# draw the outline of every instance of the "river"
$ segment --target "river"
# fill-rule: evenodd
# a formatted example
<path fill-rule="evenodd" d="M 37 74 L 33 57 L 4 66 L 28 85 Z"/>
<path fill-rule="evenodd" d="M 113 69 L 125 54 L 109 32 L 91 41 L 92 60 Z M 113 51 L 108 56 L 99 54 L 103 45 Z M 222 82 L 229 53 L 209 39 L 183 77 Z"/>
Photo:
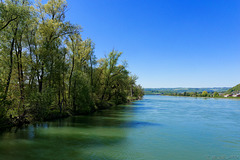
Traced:
<path fill-rule="evenodd" d="M 0 160 L 26 160 L 31 159 L 35 160 L 39 159 L 44 160 L 48 159 L 55 160 L 71 159 L 72 160 L 98 160 L 102 159 L 109 160 L 189 160 L 240 160 L 240 100 L 224 99 L 159 96 L 154 96 L 146 95 L 143 100 L 137 101 L 129 105 L 123 105 L 107 110 L 100 111 L 89 116 L 78 116 L 29 126 L 18 130 L 14 129 L 0 133 Z"/>

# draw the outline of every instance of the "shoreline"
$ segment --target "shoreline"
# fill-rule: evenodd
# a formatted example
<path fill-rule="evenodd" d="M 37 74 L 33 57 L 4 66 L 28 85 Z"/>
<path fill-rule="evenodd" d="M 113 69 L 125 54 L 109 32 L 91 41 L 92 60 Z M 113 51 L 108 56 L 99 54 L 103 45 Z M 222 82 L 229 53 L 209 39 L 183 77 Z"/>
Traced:
<path fill-rule="evenodd" d="M 76 116 L 91 115 L 98 111 L 102 111 L 105 110 L 121 105 L 126 105 L 131 103 L 135 101 L 141 100 L 144 97 L 138 98 L 134 97 L 136 98 L 128 99 L 130 100 L 126 103 L 115 105 L 110 104 L 112 103 L 108 103 L 108 106 L 103 108 L 100 107 L 100 105 L 97 109 L 90 111 L 92 112 L 87 113 L 73 114 L 74 115 L 69 114 L 66 112 L 60 113 L 54 117 L 52 119 L 50 115 L 49 118 L 46 119 L 41 121 L 31 121 L 27 123 L 23 123 L 20 125 L 15 124 L 12 122 L 8 120 L 7 124 L 3 126 L 0 127 L 0 133 L 1 133 L 7 130 L 11 130 L 11 129 L 16 127 L 16 130 L 26 127 L 28 127 L 30 125 L 35 125 L 39 123 L 47 122 L 57 120 L 63 119 Z"/>
<path fill-rule="evenodd" d="M 233 99 L 240 100 L 240 97 L 203 97 L 189 96 L 184 96 L 172 95 L 168 95 L 154 94 L 146 94 L 143 96 L 148 95 L 160 96 L 164 96 L 179 97 L 183 97 L 198 98 L 208 98 L 211 99 L 209 98 L 216 99 Z"/>

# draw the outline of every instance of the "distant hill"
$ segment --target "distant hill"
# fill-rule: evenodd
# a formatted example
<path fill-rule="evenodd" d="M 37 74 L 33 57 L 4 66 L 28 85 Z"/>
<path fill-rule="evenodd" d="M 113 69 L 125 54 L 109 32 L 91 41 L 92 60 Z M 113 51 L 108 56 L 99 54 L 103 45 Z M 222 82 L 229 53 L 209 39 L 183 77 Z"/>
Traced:
<path fill-rule="evenodd" d="M 236 93 L 240 92 L 240 84 L 237 85 L 227 90 L 226 93 L 233 93 L 238 92 Z"/>
<path fill-rule="evenodd" d="M 209 93 L 217 92 L 221 92 L 223 93 L 229 90 L 231 88 L 229 87 L 215 87 L 213 88 L 144 88 L 144 91 L 146 95 L 151 94 L 164 94 L 179 93 L 190 92 L 188 93 L 193 92 L 199 92 L 197 93 L 201 92 L 206 91 Z"/>

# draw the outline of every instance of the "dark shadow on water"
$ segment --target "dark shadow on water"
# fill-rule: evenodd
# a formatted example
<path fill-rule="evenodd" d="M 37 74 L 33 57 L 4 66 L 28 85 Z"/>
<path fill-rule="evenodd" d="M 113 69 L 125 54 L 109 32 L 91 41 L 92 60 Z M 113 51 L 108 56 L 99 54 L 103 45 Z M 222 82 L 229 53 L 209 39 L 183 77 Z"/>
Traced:
<path fill-rule="evenodd" d="M 147 122 L 137 121 L 131 121 L 127 122 L 123 124 L 122 124 L 118 127 L 129 128 L 133 128 L 144 127 L 153 126 L 160 127 L 163 125 L 156 123 Z"/>
<path fill-rule="evenodd" d="M 130 120 L 120 119 L 119 117 L 117 118 L 103 116 L 99 117 L 95 116 L 94 117 L 84 116 L 80 116 L 76 117 L 72 117 L 61 122 L 61 120 L 57 121 L 59 122 L 49 123 L 49 127 L 69 127 L 92 128 L 97 127 L 110 128 L 108 127 L 117 128 L 132 128 L 147 127 L 152 126 L 161 127 L 162 125 L 163 124 L 149 122 Z"/>
<path fill-rule="evenodd" d="M 133 103 L 133 105 L 139 106 L 146 105 L 143 103 L 136 102 L 137 103 Z"/>
<path fill-rule="evenodd" d="M 149 122 L 139 121 L 134 120 L 134 116 L 138 111 L 145 112 L 145 110 L 148 110 L 157 109 L 153 107 L 140 107 L 133 105 L 130 106 L 120 106 L 112 108 L 107 110 L 101 111 L 99 111 L 91 115 L 85 116 L 76 116 L 63 119 L 55 120 L 54 121 L 35 124 L 28 127 L 24 127 L 20 129 L 19 130 L 27 131 L 30 132 L 26 135 L 21 132 L 20 133 L 15 135 L 19 138 L 22 137 L 24 138 L 35 137 L 36 133 L 35 132 L 35 128 L 47 128 L 45 129 L 52 127 L 67 127 L 88 128 L 100 127 L 107 128 L 129 128 L 150 127 L 148 126 L 162 127 L 162 124 Z M 14 132 L 18 131 L 18 129 L 14 128 L 6 132 Z M 162 110 L 158 108 L 157 110 Z M 0 135 L 0 140 L 1 138 L 1 133 Z"/>
<path fill-rule="evenodd" d="M 117 128 L 132 128 L 147 127 L 151 126 L 160 127 L 162 126 L 162 124 L 149 122 L 139 121 L 135 120 L 134 117 L 136 113 L 136 112 L 141 111 L 156 109 L 157 108 L 151 107 L 140 107 L 132 105 L 128 106 L 120 106 L 109 109 L 108 110 L 100 111 L 88 116 L 77 116 L 71 117 L 64 119 L 62 119 L 47 123 L 50 127 L 69 127 L 92 128 L 97 127 L 110 128 L 108 127 Z"/>
<path fill-rule="evenodd" d="M 155 109 L 156 110 L 158 108 L 154 107 L 132 107 L 133 110 L 150 110 Z"/>

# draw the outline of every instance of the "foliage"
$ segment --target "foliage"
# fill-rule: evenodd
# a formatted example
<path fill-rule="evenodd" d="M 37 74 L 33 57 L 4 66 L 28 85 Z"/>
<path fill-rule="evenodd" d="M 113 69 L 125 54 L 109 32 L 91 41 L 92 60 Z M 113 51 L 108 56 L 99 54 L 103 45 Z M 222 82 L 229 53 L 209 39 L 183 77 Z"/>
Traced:
<path fill-rule="evenodd" d="M 185 92 L 187 93 L 191 93 L 197 95 L 194 93 L 200 93 L 204 91 L 207 91 L 208 93 L 221 92 L 225 92 L 230 88 L 226 87 L 217 87 L 215 88 L 144 88 L 145 95 L 146 94 L 169 94 L 167 95 L 176 94 L 180 94 Z"/>
<path fill-rule="evenodd" d="M 54 99 L 53 94 L 53 90 L 49 88 L 45 90 L 41 93 L 37 92 L 31 93 L 31 94 L 28 101 L 29 103 L 29 111 L 33 116 L 33 120 L 43 120 L 47 118 L 49 111 L 50 113 L 51 106 L 52 108 L 54 104 L 53 103 Z"/>
<path fill-rule="evenodd" d="M 230 94 L 233 93 L 239 93 L 240 91 L 240 84 L 239 84 L 235 86 L 226 91 L 226 93 Z"/>
<path fill-rule="evenodd" d="M 202 94 L 203 97 L 207 97 L 208 96 L 208 92 L 207 91 L 203 91 Z"/>
<path fill-rule="evenodd" d="M 213 95 L 213 97 L 219 97 L 219 93 L 218 92 L 214 92 Z"/>
<path fill-rule="evenodd" d="M 95 44 L 89 39 L 83 40 L 81 34 L 82 30 L 80 26 L 71 24 L 70 22 L 65 20 L 65 14 L 67 10 L 67 4 L 65 0 L 49 0 L 45 5 L 38 1 L 34 4 L 29 0 L 6 0 L 0 2 L 0 69 L 0 122 L 7 120 L 19 124 L 29 121 L 39 121 L 66 116 L 68 114 L 86 114 L 92 112 L 97 109 L 128 102 L 134 99 L 140 99 L 143 95 L 143 91 L 142 87 L 136 84 L 136 76 L 131 76 L 127 68 L 126 62 L 119 64 L 119 58 L 122 53 L 114 50 L 106 57 L 98 60 L 94 54 Z"/>
<path fill-rule="evenodd" d="M 91 88 L 90 84 L 89 79 L 86 73 L 82 72 L 75 72 L 73 75 L 73 82 L 71 86 L 71 90 L 72 90 L 71 94 L 73 109 L 74 114 L 81 113 L 88 113 L 94 110 L 94 101 L 92 96 L 91 95 Z"/>
<path fill-rule="evenodd" d="M 8 125 L 7 122 L 8 124 L 8 120 L 6 116 L 7 114 L 8 109 L 11 104 L 11 101 L 6 99 L 7 98 L 4 92 L 4 88 L 2 83 L 0 80 L 0 128 L 6 125 Z"/>

